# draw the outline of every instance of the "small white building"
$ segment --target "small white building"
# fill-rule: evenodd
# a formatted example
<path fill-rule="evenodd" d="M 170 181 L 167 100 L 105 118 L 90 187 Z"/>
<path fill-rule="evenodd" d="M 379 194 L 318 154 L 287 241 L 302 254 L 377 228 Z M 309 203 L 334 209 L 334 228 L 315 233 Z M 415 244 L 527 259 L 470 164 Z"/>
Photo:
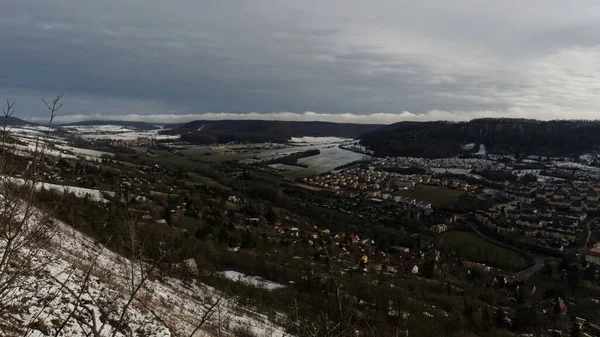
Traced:
<path fill-rule="evenodd" d="M 448 226 L 444 224 L 437 224 L 439 225 L 434 225 L 430 227 L 430 230 L 433 232 L 438 233 L 442 233 L 448 230 Z"/>

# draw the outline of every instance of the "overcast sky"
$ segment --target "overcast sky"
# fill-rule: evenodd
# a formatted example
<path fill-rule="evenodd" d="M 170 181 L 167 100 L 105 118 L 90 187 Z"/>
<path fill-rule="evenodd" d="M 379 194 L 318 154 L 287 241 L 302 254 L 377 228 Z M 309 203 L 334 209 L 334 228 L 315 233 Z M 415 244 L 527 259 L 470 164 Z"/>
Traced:
<path fill-rule="evenodd" d="M 424 1 L 272 0 L 268 1 L 226 0 L 3 0 L 0 9 L 0 99 L 16 100 L 17 117 L 39 121 L 45 115 L 40 98 L 66 93 L 59 121 L 104 118 L 132 119 L 157 122 L 184 121 L 202 118 L 246 118 L 389 123 L 402 120 L 463 120 L 481 117 L 522 117 L 546 119 L 582 118 L 600 119 L 600 1 L 519 0 L 515 1 Z"/>

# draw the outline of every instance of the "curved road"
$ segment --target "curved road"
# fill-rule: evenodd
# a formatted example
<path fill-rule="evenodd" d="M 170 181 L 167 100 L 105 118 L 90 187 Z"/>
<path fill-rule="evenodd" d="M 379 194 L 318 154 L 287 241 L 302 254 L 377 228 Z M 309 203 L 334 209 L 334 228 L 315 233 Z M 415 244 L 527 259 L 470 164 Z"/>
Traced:
<path fill-rule="evenodd" d="M 513 276 L 516 280 L 521 281 L 527 280 L 530 276 L 539 271 L 543 267 L 546 256 L 532 253 L 512 246 L 500 241 L 494 239 L 489 237 L 483 233 L 471 222 L 467 223 L 473 231 L 482 238 L 493 243 L 508 249 L 514 250 L 526 255 L 535 261 L 534 265 L 514 274 Z"/>
<path fill-rule="evenodd" d="M 526 280 L 543 267 L 545 258 L 550 256 L 532 253 L 512 246 L 489 237 L 480 231 L 478 227 L 471 222 L 468 222 L 470 228 L 477 234 L 484 239 L 503 247 L 520 252 L 531 258 L 535 261 L 534 265 L 513 275 L 517 281 L 522 281 Z M 587 232 L 587 238 L 579 251 L 577 257 L 580 258 L 588 248 L 591 231 L 589 225 L 592 222 L 597 222 L 600 218 L 589 218 L 584 221 Z"/>
<path fill-rule="evenodd" d="M 585 229 L 587 232 L 587 236 L 585 241 L 578 253 L 577 258 L 581 258 L 586 251 L 588 250 L 589 242 L 591 235 L 590 223 L 594 223 L 594 225 L 597 225 L 599 219 L 597 218 L 589 218 L 583 221 L 585 221 Z"/>

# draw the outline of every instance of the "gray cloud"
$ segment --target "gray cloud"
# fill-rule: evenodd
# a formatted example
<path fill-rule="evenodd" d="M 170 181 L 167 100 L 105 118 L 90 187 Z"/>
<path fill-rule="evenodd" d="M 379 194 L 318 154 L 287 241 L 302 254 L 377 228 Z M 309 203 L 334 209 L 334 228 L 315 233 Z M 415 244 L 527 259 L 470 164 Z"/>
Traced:
<path fill-rule="evenodd" d="M 39 120 L 44 114 L 38 97 L 66 92 L 63 120 L 89 117 L 161 118 L 180 121 L 201 116 L 208 118 L 275 118 L 362 121 L 378 118 L 382 121 L 445 119 L 461 120 L 485 116 L 506 116 L 544 118 L 597 118 L 600 98 L 600 8 L 596 1 L 505 1 L 492 3 L 475 1 L 373 1 L 357 3 L 338 0 L 322 1 L 203 1 L 181 0 L 167 2 L 155 0 L 105 1 L 45 0 L 13 0 L 3 6 L 3 16 L 0 21 L 0 98 L 15 99 L 22 117 Z"/>

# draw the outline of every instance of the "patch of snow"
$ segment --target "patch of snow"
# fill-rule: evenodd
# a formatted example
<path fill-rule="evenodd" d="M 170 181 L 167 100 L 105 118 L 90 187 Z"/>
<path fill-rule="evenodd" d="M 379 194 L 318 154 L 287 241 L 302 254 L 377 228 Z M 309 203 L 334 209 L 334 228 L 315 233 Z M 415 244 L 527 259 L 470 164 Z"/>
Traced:
<path fill-rule="evenodd" d="M 579 159 L 589 164 L 590 163 L 591 163 L 598 159 L 598 154 L 595 154 L 587 153 L 580 156 L 579 155 Z"/>
<path fill-rule="evenodd" d="M 106 155 L 110 156 L 114 156 L 114 154 L 112 153 L 100 151 L 95 150 L 78 148 L 70 146 L 62 145 L 55 145 L 54 147 L 59 149 L 61 150 L 70 151 L 74 153 L 79 154 L 86 156 L 94 157 L 99 158 Z"/>
<path fill-rule="evenodd" d="M 224 271 L 220 273 L 223 276 L 228 279 L 233 281 L 245 283 L 256 287 L 261 288 L 268 290 L 274 290 L 286 287 L 281 284 L 266 280 L 260 277 L 255 276 L 251 276 L 235 271 L 230 270 L 228 271 Z"/>
<path fill-rule="evenodd" d="M 112 133 L 129 132 L 135 129 L 130 127 L 115 125 L 105 124 L 107 125 L 69 125 L 62 127 L 70 131 L 74 131 L 78 133 L 101 133 L 110 132 Z"/>
<path fill-rule="evenodd" d="M 95 189 L 91 189 L 73 186 L 52 184 L 52 183 L 41 182 L 37 182 L 34 187 L 37 190 L 45 189 L 57 191 L 61 193 L 72 193 L 81 198 L 88 197 L 93 200 L 100 202 L 107 203 L 110 201 L 104 198 L 104 194 L 110 195 L 114 195 L 114 192 L 110 191 L 102 191 Z M 3 176 L 0 177 L 0 181 L 13 183 L 19 185 L 24 185 L 27 181 L 21 178 Z"/>
<path fill-rule="evenodd" d="M 142 138 L 147 138 L 159 140 L 175 139 L 179 139 L 181 137 L 178 135 L 166 135 L 158 134 L 159 130 L 153 130 L 151 131 L 129 132 L 124 132 L 113 134 L 89 134 L 81 135 L 81 137 L 87 140 L 103 139 L 110 140 L 136 140 Z"/>
<path fill-rule="evenodd" d="M 327 144 L 342 143 L 347 142 L 353 140 L 351 138 L 329 137 L 314 137 L 305 136 L 301 137 L 293 137 L 288 141 L 291 143 L 317 144 Z"/>
<path fill-rule="evenodd" d="M 553 161 L 553 166 L 560 168 L 568 168 L 579 169 L 584 171 L 593 172 L 600 172 L 600 168 L 592 166 L 584 165 L 585 164 L 576 163 L 568 161 L 555 161 L 554 163 Z"/>
<path fill-rule="evenodd" d="M 365 154 L 343 149 L 337 146 L 322 149 L 320 149 L 320 154 L 313 156 L 299 159 L 297 163 L 308 165 L 309 169 L 316 172 L 318 175 L 332 170 L 337 167 L 357 161 L 372 158 Z"/>
<path fill-rule="evenodd" d="M 520 169 L 518 170 L 514 170 L 510 173 L 519 177 L 522 177 L 527 174 L 531 174 L 537 176 L 539 176 L 542 170 L 540 169 Z"/>
<path fill-rule="evenodd" d="M 486 148 L 484 144 L 480 144 L 479 147 L 479 149 L 477 153 L 475 154 L 480 155 L 485 155 L 487 153 Z"/>
<path fill-rule="evenodd" d="M 97 325 L 101 336 L 108 336 L 116 328 L 115 323 L 118 319 L 130 296 L 131 262 L 104 247 L 90 238 L 61 222 L 55 221 L 55 233 L 51 237 L 52 243 L 44 249 L 33 251 L 26 247 L 18 253 L 29 257 L 38 270 L 35 274 L 25 275 L 15 290 L 14 302 L 9 303 L 13 311 L 8 322 L 5 316 L 0 317 L 0 323 L 23 329 L 31 326 L 30 336 L 54 336 L 56 330 L 65 320 L 69 319 L 61 336 L 81 336 L 90 335 L 90 325 Z M 225 297 L 220 298 L 219 291 L 195 281 L 187 284 L 172 277 L 150 277 L 139 290 L 125 315 L 125 325 L 115 336 L 155 336 L 190 335 L 203 316 L 214 303 L 220 299 L 214 315 L 209 316 L 204 327 L 219 334 L 229 335 L 234 328 L 249 328 L 251 332 L 259 336 L 290 336 L 266 316 L 248 309 Z M 142 266 L 134 268 L 133 277 L 139 280 Z M 207 332 L 201 330 L 193 336 L 212 336 Z M 91 270 L 88 283 L 84 286 L 87 270 Z M 4 247 L 0 241 L 0 252 Z M 70 315 L 76 309 L 77 315 Z"/>
<path fill-rule="evenodd" d="M 473 149 L 474 149 L 474 148 L 476 144 L 474 143 L 467 143 L 469 144 L 465 144 L 461 146 L 462 150 L 469 151 Z"/>

